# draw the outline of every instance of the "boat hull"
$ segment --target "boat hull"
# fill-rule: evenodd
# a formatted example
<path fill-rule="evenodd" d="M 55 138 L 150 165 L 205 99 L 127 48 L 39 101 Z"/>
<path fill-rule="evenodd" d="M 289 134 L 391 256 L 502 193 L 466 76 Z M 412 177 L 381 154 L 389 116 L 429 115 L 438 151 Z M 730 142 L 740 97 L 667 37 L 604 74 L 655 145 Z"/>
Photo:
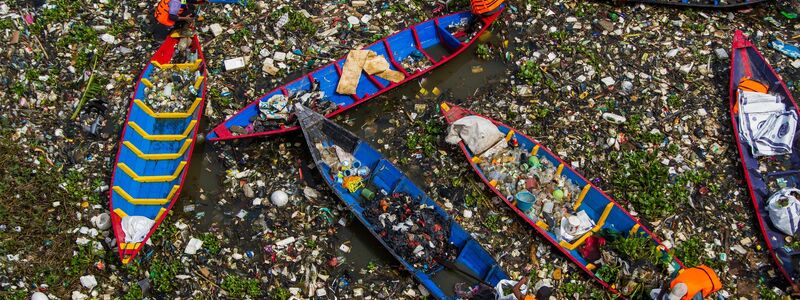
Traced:
<path fill-rule="evenodd" d="M 198 59 L 193 63 L 176 64 L 170 63 L 180 38 L 170 36 L 162 44 L 147 64 L 137 80 L 121 135 L 118 150 L 113 168 L 109 193 L 109 202 L 112 225 L 122 263 L 128 263 L 133 259 L 164 219 L 177 200 L 184 183 L 199 129 L 206 95 L 206 77 L 205 62 L 197 36 L 192 37 L 190 47 L 197 53 Z M 195 80 L 195 86 L 198 93 L 186 112 L 156 112 L 143 101 L 146 86 L 150 84 L 151 75 L 159 68 L 184 68 L 201 70 L 201 80 Z M 142 241 L 128 242 L 121 221 L 127 216 L 132 217 L 139 216 L 147 218 L 155 222 Z"/>
<path fill-rule="evenodd" d="M 588 215 L 597 223 L 597 229 L 611 229 L 631 235 L 637 235 L 642 234 L 651 238 L 653 242 L 661 247 L 663 254 L 667 255 L 669 249 L 658 240 L 653 233 L 631 215 L 610 197 L 573 169 L 565 162 L 544 146 L 519 131 L 499 122 L 450 103 L 442 103 L 441 111 L 448 124 L 467 116 L 477 116 L 492 122 L 508 139 L 516 138 L 520 146 L 533 155 L 538 156 L 540 160 L 546 159 L 558 167 L 557 175 L 563 175 L 582 188 L 581 195 L 575 210 L 589 211 Z M 597 276 L 592 270 L 594 266 L 585 260 L 578 251 L 582 239 L 572 243 L 567 243 L 559 240 L 553 232 L 547 230 L 542 223 L 534 221 L 515 205 L 511 201 L 509 195 L 505 195 L 493 185 L 484 173 L 479 164 L 473 160 L 474 155 L 462 141 L 458 145 L 462 152 L 466 157 L 472 168 L 482 181 L 518 215 L 576 265 L 605 288 L 623 298 L 619 291 Z M 675 269 L 683 268 L 682 262 L 675 258 L 670 262 Z"/>
<path fill-rule="evenodd" d="M 282 94 L 286 96 L 302 90 L 309 90 L 313 82 L 317 82 L 327 99 L 337 104 L 338 109 L 326 115 L 327 118 L 335 116 L 427 73 L 446 63 L 463 52 L 481 36 L 499 16 L 501 12 L 481 19 L 482 28 L 466 41 L 461 41 L 465 33 L 450 34 L 447 30 L 447 26 L 460 22 L 464 19 L 471 19 L 477 17 L 469 12 L 459 12 L 419 23 L 380 40 L 364 48 L 384 57 L 392 70 L 401 72 L 406 76 L 401 82 L 393 83 L 379 77 L 368 75 L 362 71 L 355 94 L 351 96 L 335 93 L 345 58 L 340 59 L 302 76 L 265 94 L 213 129 L 207 136 L 208 140 L 214 141 L 274 135 L 298 130 L 300 126 L 288 124 L 280 128 L 265 131 L 234 134 L 230 129 L 234 126 L 247 127 L 259 113 L 258 104 L 261 100 Z M 415 50 L 419 50 L 431 64 L 430 67 L 414 72 L 404 69 L 400 62 L 411 55 Z M 445 48 L 450 54 L 439 58 L 431 56 L 426 50 L 436 46 Z"/>
<path fill-rule="evenodd" d="M 793 287 L 798 288 L 798 270 L 792 262 L 792 256 L 799 255 L 800 251 L 789 251 L 784 247 L 786 235 L 775 228 L 770 222 L 767 206 L 767 200 L 770 195 L 767 179 L 774 179 L 783 178 L 796 187 L 800 181 L 800 172 L 795 171 L 800 167 L 800 150 L 793 144 L 788 170 L 765 174 L 759 171 L 759 161 L 752 155 L 748 144 L 741 140 L 739 133 L 738 114 L 734 112 L 737 103 L 736 92 L 741 78 L 748 77 L 769 84 L 769 91 L 783 96 L 786 107 L 792 107 L 800 114 L 797 105 L 788 89 L 780 77 L 741 31 L 736 30 L 732 45 L 730 81 L 729 86 L 729 105 L 734 139 L 738 149 L 746 183 L 756 215 L 761 233 L 764 238 L 771 257 L 782 274 Z"/>
<path fill-rule="evenodd" d="M 483 248 L 433 200 L 429 197 L 398 169 L 367 143 L 343 128 L 306 108 L 297 113 L 311 153 L 322 176 L 333 192 L 343 201 L 353 214 L 392 255 L 427 288 L 431 295 L 438 299 L 455 299 L 445 292 L 445 288 L 435 282 L 435 275 L 442 271 L 442 266 L 434 270 L 424 270 L 416 268 L 394 250 L 377 231 L 378 226 L 371 223 L 365 216 L 366 201 L 379 201 L 376 199 L 368 200 L 359 194 L 360 190 L 350 192 L 337 182 L 330 172 L 331 167 L 321 159 L 315 144 L 328 140 L 350 153 L 365 166 L 372 170 L 365 185 L 379 195 L 382 189 L 389 195 L 397 193 L 407 194 L 421 203 L 433 208 L 437 214 L 449 222 L 450 233 L 448 242 L 459 250 L 454 263 L 494 287 L 501 279 L 508 279 L 507 275 L 487 251 Z"/>
<path fill-rule="evenodd" d="M 756 0 L 732 1 L 735 3 L 723 3 L 718 0 L 709 1 L 685 0 L 677 0 L 673 1 L 663 0 L 628 0 L 628 2 L 672 6 L 700 8 L 740 8 L 764 2 L 767 0 Z"/>

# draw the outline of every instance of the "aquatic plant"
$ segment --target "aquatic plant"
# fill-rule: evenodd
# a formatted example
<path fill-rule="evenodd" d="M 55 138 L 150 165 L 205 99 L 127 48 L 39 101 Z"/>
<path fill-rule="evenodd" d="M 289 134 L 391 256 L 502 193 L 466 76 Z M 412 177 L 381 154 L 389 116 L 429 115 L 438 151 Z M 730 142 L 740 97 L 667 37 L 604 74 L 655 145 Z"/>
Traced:
<path fill-rule="evenodd" d="M 256 297 L 261 295 L 261 291 L 259 286 L 260 282 L 256 279 L 245 278 L 235 275 L 229 275 L 222 281 L 221 288 L 227 293 L 229 297 L 237 298 L 241 299 L 245 296 Z"/>
<path fill-rule="evenodd" d="M 205 233 L 198 238 L 203 242 L 202 247 L 207 250 L 209 254 L 214 255 L 220 254 L 221 247 L 221 243 L 218 237 L 211 233 Z"/>
<path fill-rule="evenodd" d="M 134 283 L 129 286 L 123 297 L 123 300 L 138 300 L 143 299 L 143 294 L 141 289 L 139 285 Z"/>
<path fill-rule="evenodd" d="M 179 261 L 175 260 L 169 262 L 165 262 L 162 260 L 155 260 L 151 263 L 149 271 L 150 278 L 156 291 L 164 293 L 168 293 L 174 291 L 177 287 L 179 283 L 175 280 L 175 276 L 178 275 L 181 265 Z"/>
<path fill-rule="evenodd" d="M 283 7 L 270 13 L 270 21 L 277 22 L 283 14 L 287 14 L 289 20 L 284 29 L 288 31 L 300 31 L 306 34 L 311 34 L 317 32 L 317 26 L 308 18 L 300 12 L 293 9 L 289 6 L 283 6 Z M 248 1 L 251 2 L 256 2 L 254 1 Z"/>
<path fill-rule="evenodd" d="M 693 237 L 679 244 L 674 248 L 672 250 L 675 256 L 679 258 L 683 262 L 686 267 L 694 267 L 703 264 L 704 247 L 700 238 Z"/>
<path fill-rule="evenodd" d="M 490 49 L 487 44 L 479 44 L 476 48 L 475 52 L 476 56 L 480 58 L 480 59 L 487 60 L 491 58 L 491 54 Z"/>

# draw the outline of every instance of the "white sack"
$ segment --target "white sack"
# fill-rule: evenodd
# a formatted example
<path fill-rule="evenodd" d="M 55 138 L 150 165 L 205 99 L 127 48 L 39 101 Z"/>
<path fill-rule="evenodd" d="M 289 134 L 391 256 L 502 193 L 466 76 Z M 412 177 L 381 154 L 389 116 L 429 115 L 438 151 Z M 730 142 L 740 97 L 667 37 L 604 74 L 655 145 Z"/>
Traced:
<path fill-rule="evenodd" d="M 490 121 L 484 118 L 476 116 L 467 116 L 456 121 L 449 126 L 446 141 L 451 144 L 455 144 L 463 140 L 466 145 L 474 155 L 481 155 L 488 149 L 493 147 L 499 142 L 504 140 L 505 135 Z M 504 148 L 505 143 L 496 147 Z"/>
<path fill-rule="evenodd" d="M 499 281 L 495 288 L 497 296 L 496 300 L 516 300 L 516 296 L 512 293 L 508 294 L 504 294 L 503 286 L 507 286 L 512 287 L 518 283 L 518 281 L 504 279 Z M 522 285 L 520 288 L 520 294 L 525 295 L 528 289 L 527 285 Z"/>
<path fill-rule="evenodd" d="M 800 190 L 793 188 L 784 188 L 770 196 L 768 203 L 768 210 L 770 219 L 773 225 L 779 230 L 785 234 L 792 235 L 796 232 L 800 223 L 800 201 L 791 194 L 800 194 Z M 783 199 L 787 199 L 789 204 L 785 207 L 781 206 L 778 202 Z"/>
<path fill-rule="evenodd" d="M 121 225 L 122 229 L 125 234 L 125 243 L 131 243 L 142 242 L 151 229 L 155 222 L 155 221 L 143 216 L 124 216 L 121 221 Z"/>

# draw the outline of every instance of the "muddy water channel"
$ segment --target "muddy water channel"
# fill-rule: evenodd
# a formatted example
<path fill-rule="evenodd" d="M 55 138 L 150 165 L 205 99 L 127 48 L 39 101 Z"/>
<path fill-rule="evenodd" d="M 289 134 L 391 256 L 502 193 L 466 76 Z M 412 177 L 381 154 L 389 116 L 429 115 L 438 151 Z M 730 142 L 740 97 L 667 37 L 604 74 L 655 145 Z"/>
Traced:
<path fill-rule="evenodd" d="M 360 222 L 351 216 L 324 184 L 310 157 L 301 132 L 297 131 L 281 136 L 234 141 L 227 144 L 206 142 L 196 147 L 184 190 L 174 209 L 174 215 L 190 225 L 195 236 L 210 233 L 220 236 L 223 248 L 229 248 L 244 255 L 245 261 L 260 262 L 275 262 L 275 257 L 269 241 L 265 243 L 263 227 L 273 229 L 282 227 L 291 231 L 299 227 L 290 222 L 305 222 L 293 217 L 293 211 L 302 210 L 309 214 L 320 214 L 315 219 L 328 226 L 328 237 L 318 249 L 329 266 L 334 259 L 336 266 L 329 275 L 337 277 L 329 291 L 343 295 L 353 288 L 366 285 L 364 281 L 383 281 L 379 286 L 390 289 L 402 281 L 407 283 L 413 279 Z M 425 120 L 438 119 L 438 102 L 444 100 L 467 99 L 505 75 L 506 67 L 502 62 L 482 60 L 475 55 L 478 42 L 450 62 L 421 77 L 338 116 L 335 120 L 380 150 L 424 190 L 427 185 L 425 168 L 420 162 L 420 154 L 410 149 L 402 140 L 410 126 Z M 269 202 L 270 193 L 278 189 L 286 190 L 294 201 L 304 202 L 303 191 L 305 186 L 315 188 L 321 196 L 315 205 L 293 205 L 277 208 L 278 214 L 268 211 L 269 205 L 258 205 L 259 201 Z M 236 180 L 231 181 L 231 169 L 243 172 L 252 169 L 266 176 L 259 178 L 254 192 L 256 200 L 244 196 Z M 475 283 L 471 278 L 457 272 L 446 269 L 434 276 L 435 281 L 444 286 L 452 286 L 458 282 Z M 299 239 L 305 235 L 324 233 L 326 229 L 314 228 L 315 222 L 309 232 L 290 232 Z M 259 269 L 258 264 L 248 264 L 248 268 L 255 268 L 257 273 L 270 273 Z M 488 43 L 497 43 L 494 38 L 487 35 L 481 39 Z M 293 286 L 295 282 L 279 280 L 273 283 Z M 203 124 L 204 133 L 214 124 Z M 386 265 L 392 270 L 387 273 L 382 270 Z M 288 272 L 303 272 L 289 268 Z M 428 49 L 435 55 L 437 49 Z M 306 246 L 313 244 L 306 239 Z M 435 139 L 444 139 L 442 134 Z M 220 256 L 227 255 L 224 249 Z M 368 273 L 382 274 L 377 276 Z"/>

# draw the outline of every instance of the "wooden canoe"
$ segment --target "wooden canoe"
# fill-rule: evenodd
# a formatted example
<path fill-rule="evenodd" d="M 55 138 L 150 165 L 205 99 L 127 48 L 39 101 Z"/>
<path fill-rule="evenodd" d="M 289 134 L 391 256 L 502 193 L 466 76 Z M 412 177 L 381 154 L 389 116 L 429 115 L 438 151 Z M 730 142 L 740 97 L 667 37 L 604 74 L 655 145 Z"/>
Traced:
<path fill-rule="evenodd" d="M 344 95 L 335 93 L 346 58 L 340 59 L 296 79 L 265 94 L 214 128 L 207 136 L 210 141 L 266 136 L 298 130 L 299 128 L 294 122 L 282 125 L 278 128 L 262 131 L 250 129 L 245 133 L 236 134 L 231 131 L 232 126 L 247 128 L 259 114 L 258 104 L 263 99 L 268 99 L 276 95 L 282 94 L 287 96 L 302 91 L 307 91 L 316 83 L 325 95 L 324 99 L 334 102 L 339 108 L 325 116 L 330 118 L 416 78 L 446 63 L 463 52 L 479 38 L 499 16 L 501 12 L 482 18 L 465 11 L 435 18 L 414 25 L 380 40 L 364 48 L 384 57 L 390 64 L 390 69 L 402 72 L 406 78 L 399 83 L 393 83 L 379 77 L 362 72 L 355 95 Z M 399 62 L 420 51 L 431 64 L 427 68 L 414 72 L 404 69 Z M 475 20 L 483 25 L 477 32 L 470 34 L 464 31 L 450 33 L 447 28 L 451 25 L 471 22 Z M 435 47 L 445 47 L 447 55 L 437 57 L 425 51 Z"/>
<path fill-rule="evenodd" d="M 445 286 L 437 282 L 436 277 L 444 269 L 443 265 L 454 265 L 493 286 L 503 279 L 507 279 L 507 275 L 489 253 L 484 249 L 454 220 L 404 174 L 365 141 L 360 139 L 352 133 L 308 108 L 297 109 L 299 122 L 313 158 L 319 171 L 330 188 L 362 223 L 399 262 L 437 299 L 453 299 L 453 285 Z M 378 198 L 368 199 L 361 193 L 364 188 L 371 190 L 376 194 L 407 194 L 420 204 L 433 208 L 438 215 L 449 224 L 449 243 L 457 249 L 457 255 L 454 261 L 427 270 L 415 267 L 395 251 L 379 233 L 379 227 L 368 220 L 364 215 L 369 201 L 378 201 Z M 351 192 L 335 179 L 330 170 L 338 167 L 327 165 L 316 145 L 335 145 L 354 156 L 364 166 L 368 167 L 371 172 L 365 178 L 364 187 Z"/>
<path fill-rule="evenodd" d="M 800 151 L 797 147 L 797 137 L 792 148 L 792 155 L 777 156 L 777 164 L 782 165 L 782 169 L 762 171 L 759 169 L 760 163 L 766 163 L 767 159 L 754 157 L 750 149 L 750 145 L 742 139 L 739 133 L 739 115 L 735 111 L 737 104 L 737 93 L 739 82 L 746 77 L 768 85 L 769 93 L 782 96 L 783 101 L 787 108 L 792 108 L 797 111 L 797 105 L 788 89 L 780 77 L 761 54 L 741 31 L 737 30 L 734 35 L 732 46 L 729 99 L 730 111 L 734 136 L 744 171 L 744 175 L 761 232 L 766 242 L 770 255 L 783 276 L 794 286 L 798 288 L 798 264 L 800 264 L 800 249 L 790 249 L 787 245 L 787 235 L 776 229 L 772 224 L 769 217 L 767 201 L 771 194 L 778 190 L 774 184 L 771 189 L 770 183 L 774 183 L 780 179 L 786 180 L 789 187 L 797 187 L 800 182 Z"/>
<path fill-rule="evenodd" d="M 623 236 L 631 236 L 635 235 L 650 238 L 662 253 L 662 259 L 677 271 L 683 268 L 682 262 L 668 254 L 668 249 L 656 238 L 654 234 L 611 198 L 572 168 L 548 149 L 533 139 L 514 129 L 509 126 L 455 105 L 443 102 L 440 107 L 448 125 L 464 117 L 475 116 L 491 121 L 506 136 L 506 140 L 516 139 L 520 147 L 531 156 L 536 156 L 541 161 L 548 160 L 555 169 L 554 174 L 559 177 L 564 177 L 581 189 L 572 207 L 574 212 L 583 211 L 594 221 L 595 225 L 587 232 L 572 242 L 560 240 L 554 232 L 554 228 L 549 228 L 547 224 L 541 220 L 534 221 L 513 203 L 514 195 L 505 195 L 490 182 L 474 155 L 463 141 L 459 143 L 459 147 L 465 155 L 471 166 L 483 182 L 517 214 L 577 266 L 611 292 L 625 298 L 620 289 L 598 277 L 596 266 L 591 262 L 584 259 L 579 250 L 585 241 L 602 230 L 607 229 L 618 232 Z"/>
<path fill-rule="evenodd" d="M 172 60 L 181 39 L 173 34 L 164 41 L 147 64 L 137 81 L 121 136 L 112 176 L 109 194 L 112 225 L 122 263 L 128 263 L 140 251 L 145 243 L 163 220 L 178 198 L 184 182 L 195 143 L 206 95 L 206 67 L 199 40 L 196 35 L 190 38 L 191 42 L 186 51 L 191 52 L 196 59 L 190 62 Z M 146 89 L 156 81 L 153 74 L 158 71 L 173 68 L 186 70 L 194 74 L 191 80 L 197 95 L 189 99 L 181 99 L 189 110 L 174 112 L 157 112 L 146 103 Z M 155 222 L 142 241 L 137 238 L 127 239 L 121 222 L 127 217 L 144 217 Z"/>

